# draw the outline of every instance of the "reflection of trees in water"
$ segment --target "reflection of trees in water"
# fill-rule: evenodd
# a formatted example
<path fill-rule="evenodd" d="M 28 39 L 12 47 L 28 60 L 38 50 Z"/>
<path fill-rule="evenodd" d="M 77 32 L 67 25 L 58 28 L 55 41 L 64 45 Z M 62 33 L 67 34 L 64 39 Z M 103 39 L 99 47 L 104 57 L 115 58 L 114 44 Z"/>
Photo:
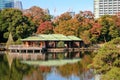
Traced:
<path fill-rule="evenodd" d="M 11 66 L 11 68 L 9 68 L 8 61 L 7 62 L 7 58 L 6 56 L 2 57 L 4 56 L 0 56 L 0 80 L 45 80 L 47 77 L 47 75 L 53 73 L 52 71 L 53 71 L 59 75 L 61 75 L 63 77 L 70 79 L 72 75 L 76 76 L 80 78 L 80 80 L 84 80 L 90 78 L 94 77 L 93 76 L 92 71 L 91 72 L 88 68 L 88 66 L 92 61 L 91 57 L 87 55 L 85 55 L 82 60 L 76 63 L 72 64 L 68 64 L 61 66 L 55 67 L 54 66 L 55 70 L 50 69 L 54 67 L 48 67 L 44 66 L 36 67 L 35 69 L 35 67 L 19 63 L 21 62 L 17 60 L 13 60 L 13 62 Z"/>
<path fill-rule="evenodd" d="M 0 69 L 0 80 L 22 80 L 23 76 L 24 75 L 28 74 L 32 71 L 32 67 L 24 64 L 21 64 L 20 61 L 16 60 L 13 60 L 13 62 L 11 66 L 11 68 L 9 68 L 9 63 L 8 65 L 7 57 L 5 56 L 0 56 L 0 66 L 1 64 Z"/>
<path fill-rule="evenodd" d="M 43 75 L 39 70 L 34 70 L 31 74 L 25 75 L 23 78 L 23 80 L 44 80 Z"/>
<path fill-rule="evenodd" d="M 42 66 L 36 68 L 38 69 L 35 70 L 30 74 L 26 76 L 24 76 L 24 79 L 27 80 L 46 80 L 47 79 L 47 75 L 55 72 L 56 73 L 59 75 L 61 75 L 61 76 L 66 78 L 69 79 L 70 79 L 72 75 L 77 76 L 79 78 L 81 79 L 79 80 L 91 79 L 93 76 L 92 72 L 94 71 L 88 69 L 88 66 L 92 61 L 91 57 L 89 55 L 85 55 L 82 60 L 76 63 L 72 64 L 68 64 L 61 66 L 56 67 L 52 67 Z M 53 69 L 54 68 L 56 69 Z"/>
<path fill-rule="evenodd" d="M 45 79 L 48 73 L 50 73 L 51 69 L 51 67 L 43 66 L 39 66 L 41 67 L 37 67 L 37 69 L 33 69 L 35 70 L 30 74 L 24 76 L 23 79 L 24 80 L 47 80 Z"/>
<path fill-rule="evenodd" d="M 89 55 L 85 55 L 82 60 L 77 63 L 72 64 L 68 64 L 61 66 L 57 67 L 57 70 L 60 75 L 64 77 L 68 78 L 72 75 L 76 75 L 74 76 L 80 77 L 81 80 L 84 80 L 87 76 L 87 79 L 92 77 L 93 75 L 92 76 L 92 71 L 88 69 L 88 66 L 92 61 L 91 57 Z"/>

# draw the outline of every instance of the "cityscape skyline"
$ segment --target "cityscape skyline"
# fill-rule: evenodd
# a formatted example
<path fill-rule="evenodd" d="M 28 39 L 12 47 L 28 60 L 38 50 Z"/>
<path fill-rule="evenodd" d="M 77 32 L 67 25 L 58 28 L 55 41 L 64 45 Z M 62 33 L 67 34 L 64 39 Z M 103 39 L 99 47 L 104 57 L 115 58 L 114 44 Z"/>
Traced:
<path fill-rule="evenodd" d="M 60 0 L 59 1 L 51 0 L 52 1 L 44 0 L 45 1 L 41 0 L 35 0 L 37 1 L 30 0 L 32 1 L 24 0 L 0 0 L 0 9 L 9 8 L 16 8 L 22 10 L 28 9 L 32 7 L 33 6 L 37 6 L 45 10 L 48 10 L 49 12 L 49 14 L 54 15 L 56 16 L 61 14 L 65 12 L 74 12 L 76 14 L 80 12 L 81 11 L 91 11 L 95 16 L 95 18 L 99 18 L 101 16 L 106 14 L 113 15 L 114 15 L 120 11 L 120 0 L 114 0 L 116 1 L 112 0 L 91 0 L 91 2 L 79 0 L 75 1 L 69 1 L 68 3 L 68 0 L 64 1 L 60 1 Z"/>

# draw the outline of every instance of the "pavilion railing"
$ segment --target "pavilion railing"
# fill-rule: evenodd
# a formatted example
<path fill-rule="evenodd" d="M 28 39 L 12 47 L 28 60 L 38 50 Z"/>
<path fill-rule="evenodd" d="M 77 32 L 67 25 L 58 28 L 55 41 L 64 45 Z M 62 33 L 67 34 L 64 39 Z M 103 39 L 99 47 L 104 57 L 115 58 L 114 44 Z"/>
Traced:
<path fill-rule="evenodd" d="M 43 49 L 41 47 L 31 46 L 18 45 L 11 45 L 10 44 L 9 49 Z"/>

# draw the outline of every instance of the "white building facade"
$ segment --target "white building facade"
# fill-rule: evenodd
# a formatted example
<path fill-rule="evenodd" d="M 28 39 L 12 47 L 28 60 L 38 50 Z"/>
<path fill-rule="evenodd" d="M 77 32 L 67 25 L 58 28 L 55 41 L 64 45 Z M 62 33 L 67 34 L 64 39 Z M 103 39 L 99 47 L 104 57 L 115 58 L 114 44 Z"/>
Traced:
<path fill-rule="evenodd" d="M 94 12 L 95 18 L 98 18 L 103 15 L 114 15 L 118 13 L 119 11 L 120 13 L 120 0 L 94 0 Z"/>
<path fill-rule="evenodd" d="M 14 0 L 14 8 L 21 10 L 23 10 L 22 2 L 18 0 Z"/>

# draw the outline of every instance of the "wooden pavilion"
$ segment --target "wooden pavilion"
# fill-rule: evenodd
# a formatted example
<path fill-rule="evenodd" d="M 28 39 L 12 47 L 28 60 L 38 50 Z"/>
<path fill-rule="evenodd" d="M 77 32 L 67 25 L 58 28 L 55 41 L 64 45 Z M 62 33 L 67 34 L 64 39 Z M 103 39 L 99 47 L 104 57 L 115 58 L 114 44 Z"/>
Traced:
<path fill-rule="evenodd" d="M 79 38 L 75 36 L 65 36 L 61 34 L 47 34 L 49 35 L 45 34 L 39 34 L 37 35 L 33 35 L 29 37 L 22 39 L 21 38 L 22 44 L 20 45 L 12 45 L 9 47 L 10 53 L 19 54 L 41 54 L 41 55 L 46 52 L 63 52 L 67 51 L 70 52 L 75 51 L 79 51 L 80 48 L 84 46 L 83 41 Z M 59 45 L 58 47 L 59 42 L 63 42 L 64 44 L 64 46 L 60 47 Z"/>

